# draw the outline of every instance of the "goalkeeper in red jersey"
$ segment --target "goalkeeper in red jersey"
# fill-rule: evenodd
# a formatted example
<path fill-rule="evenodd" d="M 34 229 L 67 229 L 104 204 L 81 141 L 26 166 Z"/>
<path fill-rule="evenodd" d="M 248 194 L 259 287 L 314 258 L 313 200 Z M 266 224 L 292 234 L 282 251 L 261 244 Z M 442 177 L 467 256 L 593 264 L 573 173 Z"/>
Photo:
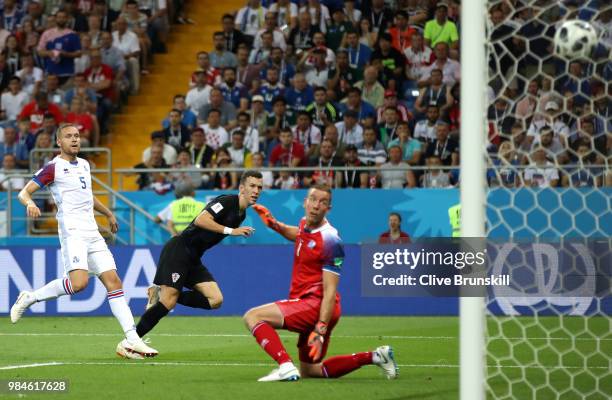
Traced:
<path fill-rule="evenodd" d="M 303 377 L 337 378 L 366 365 L 374 364 L 380 367 L 387 378 L 392 379 L 397 377 L 398 369 L 390 346 L 382 346 L 373 351 L 333 357 L 323 360 L 327 351 L 332 331 L 341 316 L 340 299 L 337 289 L 343 264 L 344 254 L 343 247 L 337 231 L 326 219 L 326 214 L 331 208 L 331 190 L 326 186 L 314 186 L 309 190 L 304 203 L 305 213 L 298 226 L 286 225 L 277 221 L 265 207 L 258 205 L 253 206 L 266 225 L 291 241 L 295 242 L 293 270 L 289 298 L 250 309 L 244 316 L 245 324 L 262 347 L 280 366 L 258 381 L 295 381 Z M 300 366 L 298 371 L 283 345 L 275 329 L 284 329 L 299 333 L 298 343 Z"/>

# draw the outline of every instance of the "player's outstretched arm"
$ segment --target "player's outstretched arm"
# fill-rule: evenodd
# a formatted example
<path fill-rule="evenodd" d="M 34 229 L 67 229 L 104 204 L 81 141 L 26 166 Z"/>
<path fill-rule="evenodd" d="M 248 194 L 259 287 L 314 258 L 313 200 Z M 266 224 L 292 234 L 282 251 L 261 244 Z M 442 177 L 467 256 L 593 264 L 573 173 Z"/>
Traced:
<path fill-rule="evenodd" d="M 116 218 L 110 209 L 107 208 L 103 203 L 99 201 L 96 196 L 93 196 L 94 204 L 94 210 L 98 211 L 107 217 L 109 223 L 110 229 L 112 233 L 117 233 L 119 228 Z"/>
<path fill-rule="evenodd" d="M 18 197 L 19 201 L 26 207 L 26 213 L 28 217 L 32 218 L 36 218 L 40 217 L 41 213 L 40 209 L 36 205 L 32 198 L 32 194 L 37 191 L 40 187 L 37 183 L 32 180 L 26 184 L 26 186 L 19 192 Z"/>
<path fill-rule="evenodd" d="M 282 223 L 275 219 L 271 213 L 266 207 L 259 204 L 252 205 L 252 207 L 262 220 L 265 225 L 274 230 L 290 241 L 295 241 L 299 230 L 297 226 L 293 226 Z"/>
<path fill-rule="evenodd" d="M 205 210 L 198 215 L 194 221 L 195 225 L 201 228 L 212 232 L 234 236 L 241 236 L 248 237 L 254 232 L 254 228 L 246 226 L 236 228 L 232 228 L 224 226 L 216 222 L 213 217 L 209 212 Z"/>

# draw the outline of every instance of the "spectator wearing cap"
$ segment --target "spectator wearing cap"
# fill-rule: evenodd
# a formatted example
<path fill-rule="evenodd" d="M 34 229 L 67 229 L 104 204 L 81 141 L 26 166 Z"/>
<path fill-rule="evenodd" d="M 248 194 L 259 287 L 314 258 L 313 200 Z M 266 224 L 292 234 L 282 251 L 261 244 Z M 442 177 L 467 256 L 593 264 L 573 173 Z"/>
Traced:
<path fill-rule="evenodd" d="M 15 121 L 20 112 L 25 105 L 28 104 L 30 97 L 21 87 L 21 82 L 20 77 L 14 76 L 9 79 L 8 91 L 2 93 L 0 103 L 1 112 L 2 119 L 10 121 Z"/>
<path fill-rule="evenodd" d="M 224 14 L 222 17 L 222 30 L 224 37 L 224 44 L 225 50 L 235 53 L 237 52 L 239 45 L 248 43 L 245 36 L 241 31 L 235 28 L 234 21 L 234 17 L 230 14 Z"/>
<path fill-rule="evenodd" d="M 348 52 L 345 50 L 339 50 L 337 54 L 335 67 L 331 68 L 329 72 L 329 80 L 326 86 L 335 92 L 338 99 L 345 98 L 350 89 L 354 84 L 363 79 L 362 73 L 358 70 L 350 66 L 348 56 Z"/>
<path fill-rule="evenodd" d="M 337 52 L 341 45 L 347 32 L 353 29 L 352 23 L 346 20 L 346 16 L 341 8 L 337 8 L 332 10 L 332 20 L 331 24 L 327 28 L 327 32 L 325 38 L 327 45 L 332 51 Z"/>
<path fill-rule="evenodd" d="M 196 85 L 192 89 L 188 91 L 185 99 L 185 103 L 193 113 L 197 115 L 209 102 L 210 95 L 212 88 L 207 82 L 205 71 L 199 70 L 195 72 L 196 81 Z"/>
<path fill-rule="evenodd" d="M 190 163 L 194 165 L 197 168 L 206 168 L 210 167 L 214 154 L 214 150 L 206 144 L 206 136 L 204 131 L 201 127 L 197 127 L 192 130 L 189 144 L 186 148 L 190 156 Z"/>
<path fill-rule="evenodd" d="M 562 119 L 558 104 L 554 101 L 548 101 L 544 108 L 546 110 L 541 114 L 534 117 L 527 131 L 527 140 L 529 144 L 533 144 L 536 140 L 543 127 L 546 126 L 551 127 L 553 131 L 554 137 L 558 138 L 561 142 L 565 144 L 570 134 L 570 131 L 568 127 Z"/>
<path fill-rule="evenodd" d="M 272 36 L 272 47 L 278 47 L 284 51 L 288 48 L 282 31 L 278 28 L 276 20 L 276 15 L 272 12 L 268 11 L 265 16 L 264 27 L 258 31 L 254 38 L 253 47 L 257 49 L 261 48 L 263 44 L 262 39 L 262 35 L 266 32 L 271 32 Z"/>
<path fill-rule="evenodd" d="M 221 124 L 221 110 L 213 108 L 209 110 L 207 118 L 207 123 L 199 126 L 204 130 L 206 137 L 206 142 L 213 150 L 217 150 L 217 149 L 230 141 L 229 135 L 227 131 Z"/>
<path fill-rule="evenodd" d="M 240 130 L 245 133 L 244 142 L 244 146 L 253 154 L 259 152 L 259 131 L 255 127 L 251 125 L 250 114 L 247 112 L 243 111 L 238 113 L 237 120 L 237 127 L 232 131 L 232 135 L 235 130 Z"/>
<path fill-rule="evenodd" d="M 335 123 L 338 119 L 339 116 L 336 108 L 332 103 L 328 101 L 326 88 L 320 86 L 314 89 L 314 102 L 307 106 L 305 110 L 306 112 L 310 113 L 313 122 L 319 129 L 323 129 L 326 125 Z"/>
<path fill-rule="evenodd" d="M 428 143 L 433 142 L 436 138 L 436 123 L 440 116 L 439 108 L 435 105 L 431 105 L 427 107 L 426 118 L 418 120 L 415 126 L 414 131 L 414 138 L 424 143 Z"/>
<path fill-rule="evenodd" d="M 261 72 L 261 77 L 266 77 L 267 73 L 267 69 L 274 67 L 278 69 L 279 77 L 279 82 L 286 87 L 290 85 L 295 75 L 296 71 L 295 66 L 290 62 L 285 59 L 285 55 L 283 50 L 278 47 L 274 47 L 271 51 L 269 60 Z"/>
<path fill-rule="evenodd" d="M 308 161 L 308 166 L 316 168 L 316 169 L 303 178 L 303 187 L 309 187 L 315 184 L 324 184 L 333 188 L 338 187 L 341 182 L 341 174 L 335 172 L 330 168 L 341 166 L 343 163 L 341 159 L 337 157 L 333 143 L 327 139 L 321 141 L 319 149 L 319 153 L 317 157 L 311 157 Z"/>
<path fill-rule="evenodd" d="M 237 60 L 238 66 L 236 69 L 236 73 L 237 81 L 246 87 L 250 94 L 254 94 L 252 92 L 255 88 L 253 82 L 258 80 L 263 65 L 258 64 L 256 65 L 249 63 L 249 49 L 244 45 L 240 45 L 237 51 Z"/>
<path fill-rule="evenodd" d="M 322 135 L 320 128 L 312 124 L 312 119 L 311 114 L 306 111 L 302 111 L 298 113 L 295 126 L 292 130 L 293 136 L 297 142 L 298 142 L 304 147 L 304 151 L 307 152 L 308 157 L 312 156 L 316 150 L 317 146 L 321 143 Z"/>
<path fill-rule="evenodd" d="M 389 158 L 387 162 L 380 166 L 378 174 L 382 189 L 390 189 L 394 188 L 398 189 L 405 188 L 411 188 L 416 187 L 416 178 L 411 170 L 397 169 L 399 167 L 408 165 L 402 161 L 402 149 L 398 146 L 393 146 L 388 149 Z"/>
<path fill-rule="evenodd" d="M 292 84 L 285 92 L 285 98 L 289 106 L 296 111 L 302 111 L 306 109 L 306 107 L 314 101 L 314 90 L 307 82 L 303 73 L 299 72 L 294 75 Z"/>
<path fill-rule="evenodd" d="M 181 123 L 183 125 L 188 129 L 193 129 L 197 124 L 197 118 L 195 114 L 187 107 L 185 96 L 181 94 L 176 94 L 173 99 L 173 109 L 176 109 L 180 111 L 182 116 Z M 165 118 L 162 122 L 162 126 L 165 130 L 170 124 L 169 118 Z"/>
<path fill-rule="evenodd" d="M 442 114 L 446 113 L 453 104 L 454 100 L 451 93 L 451 87 L 443 83 L 443 74 L 441 69 L 433 69 L 430 73 L 429 83 L 425 86 L 421 87 L 418 97 L 415 102 L 415 110 L 421 114 L 425 113 L 429 106 L 436 106 Z"/>
<path fill-rule="evenodd" d="M 245 35 L 250 37 L 250 42 L 252 43 L 257 32 L 264 27 L 265 21 L 265 16 L 267 12 L 266 8 L 262 7 L 260 0 L 248 0 L 247 5 L 239 10 L 234 21 L 236 29 L 241 31 Z"/>
<path fill-rule="evenodd" d="M 298 18 L 298 25 L 292 29 L 289 35 L 288 44 L 292 46 L 298 56 L 299 56 L 301 52 L 312 48 L 314 43 L 313 38 L 315 33 L 319 31 L 319 29 L 311 23 L 311 17 L 310 13 L 300 11 Z"/>
<path fill-rule="evenodd" d="M 16 71 L 15 76 L 21 79 L 23 90 L 31 96 L 38 91 L 42 84 L 44 75 L 43 70 L 35 66 L 33 58 L 31 54 L 24 54 L 21 58 L 22 67 L 20 70 Z"/>
<path fill-rule="evenodd" d="M 371 6 L 365 8 L 364 13 L 364 18 L 371 22 L 372 31 L 376 33 L 386 32 L 388 27 L 392 24 L 393 20 L 393 12 L 385 6 L 385 0 L 371 0 Z"/>
<path fill-rule="evenodd" d="M 336 128 L 338 132 L 338 142 L 347 145 L 351 144 L 358 146 L 363 142 L 363 127 L 359 124 L 358 115 L 357 111 L 351 110 L 347 110 L 343 115 L 343 120 L 335 124 Z"/>
<path fill-rule="evenodd" d="M 218 87 L 222 93 L 225 101 L 231 102 L 236 108 L 245 111 L 248 107 L 248 94 L 246 88 L 241 83 L 236 80 L 236 69 L 228 67 L 223 70 L 222 78 L 223 76 L 223 82 Z"/>
<path fill-rule="evenodd" d="M 189 129 L 184 125 L 182 123 L 182 115 L 180 110 L 176 109 L 172 109 L 169 113 L 169 126 L 163 130 L 165 137 L 165 142 L 169 144 L 174 147 L 177 151 L 186 146 L 190 139 L 191 133 Z"/>
<path fill-rule="evenodd" d="M 362 93 L 362 99 L 377 108 L 383 106 L 385 88 L 382 85 L 378 80 L 378 72 L 375 66 L 367 66 L 364 71 L 364 79 L 361 81 L 356 83 L 355 87 L 360 89 Z"/>
<path fill-rule="evenodd" d="M 120 50 L 124 58 L 126 65 L 128 79 L 130 83 L 130 93 L 134 94 L 138 93 L 140 82 L 140 64 L 139 60 L 141 51 L 140 44 L 138 37 L 135 33 L 128 30 L 126 20 L 120 17 L 115 21 L 116 29 L 112 32 L 113 40 L 113 46 Z"/>
<path fill-rule="evenodd" d="M 326 33 L 327 27 L 331 22 L 331 16 L 329 10 L 327 6 L 321 4 L 319 0 L 307 0 L 306 4 L 299 9 L 300 13 L 306 12 L 310 14 L 311 20 L 312 25 L 322 33 Z"/>
<path fill-rule="evenodd" d="M 272 112 L 268 114 L 266 125 L 268 128 L 273 127 L 277 129 L 289 128 L 296 124 L 296 116 L 292 110 L 288 109 L 286 101 L 283 97 L 279 96 L 274 99 L 273 102 Z"/>
<path fill-rule="evenodd" d="M 403 53 L 406 58 L 407 63 L 406 66 L 406 77 L 410 80 L 419 81 L 422 77 L 426 68 L 432 63 L 434 59 L 432 50 L 429 46 L 425 46 L 423 37 L 421 33 L 417 31 L 412 34 L 411 39 L 411 45 L 403 50 Z"/>
<path fill-rule="evenodd" d="M 451 88 L 456 83 L 460 81 L 460 76 L 461 70 L 460 63 L 449 58 L 448 55 L 449 48 L 447 44 L 443 42 L 438 42 L 433 48 L 434 50 L 435 60 L 429 67 L 425 68 L 422 76 L 418 83 L 419 87 L 429 86 L 432 83 L 431 78 L 432 70 L 437 69 L 442 70 L 442 82 Z"/>
<path fill-rule="evenodd" d="M 389 142 L 387 146 L 388 149 L 394 146 L 399 146 L 402 150 L 402 160 L 410 165 L 420 165 L 423 148 L 423 146 L 421 142 L 411 137 L 410 128 L 407 122 L 401 121 L 398 123 L 397 134 L 398 138 Z"/>
<path fill-rule="evenodd" d="M 26 104 L 19 114 L 18 119 L 20 120 L 25 118 L 30 120 L 32 131 L 38 130 L 42 125 L 45 113 L 49 113 L 52 114 L 57 124 L 61 123 L 63 120 L 63 114 L 59 107 L 54 104 L 48 102 L 48 97 L 46 92 L 40 91 L 34 96 L 34 101 Z"/>
<path fill-rule="evenodd" d="M 349 63 L 350 67 L 357 69 L 362 71 L 369 61 L 371 57 L 372 53 L 371 48 L 365 45 L 359 41 L 359 34 L 355 31 L 349 31 L 346 35 L 346 49 L 348 53 Z"/>
<path fill-rule="evenodd" d="M 412 35 L 418 31 L 413 27 L 408 24 L 408 14 L 402 10 L 398 10 L 395 15 L 395 25 L 389 28 L 389 33 L 391 37 L 391 43 L 393 47 L 401 53 L 402 53 L 412 45 Z"/>
<path fill-rule="evenodd" d="M 346 98 L 340 105 L 341 112 L 344 113 L 348 110 L 352 110 L 358 112 L 358 119 L 362 124 L 368 121 L 372 121 L 373 124 L 376 120 L 376 111 L 372 105 L 367 102 L 362 100 L 361 94 L 361 90 L 355 87 L 351 87 L 348 91 Z"/>
<path fill-rule="evenodd" d="M 266 69 L 266 78 L 257 93 L 264 97 L 264 106 L 267 112 L 272 112 L 274 100 L 284 95 L 285 88 L 283 84 L 279 82 L 279 71 L 276 67 L 272 66 Z"/>
<path fill-rule="evenodd" d="M 388 218 L 388 224 L 389 230 L 383 233 L 379 236 L 378 243 L 385 244 L 393 244 L 410 243 L 411 239 L 409 235 L 401 230 L 401 225 L 402 219 L 399 213 L 391 212 Z"/>
<path fill-rule="evenodd" d="M 48 29 L 42 34 L 37 47 L 37 52 L 39 56 L 44 57 L 45 61 L 45 71 L 59 76 L 62 83 L 65 83 L 74 73 L 74 59 L 81 55 L 81 48 L 79 36 L 72 30 L 68 28 L 68 15 L 65 11 L 61 10 L 55 14 L 55 27 Z"/>
<path fill-rule="evenodd" d="M 343 188 L 358 188 L 367 186 L 367 174 L 354 169 L 352 170 L 347 170 L 339 172 L 338 173 L 340 180 L 338 187 Z M 348 145 L 344 150 L 344 162 L 342 166 L 347 167 L 359 167 L 362 165 L 358 157 L 357 147 L 354 145 Z M 363 183 L 361 178 L 363 175 Z"/>
<path fill-rule="evenodd" d="M 255 128 L 258 132 L 263 133 L 267 131 L 267 114 L 264 107 L 264 100 L 263 96 L 259 95 L 253 96 L 251 101 L 250 116 L 250 125 Z M 264 152 L 267 154 L 269 152 Z"/>
<path fill-rule="evenodd" d="M 387 107 L 391 107 L 395 108 L 398 113 L 400 121 L 403 121 L 407 122 L 413 119 L 412 113 L 408 109 L 405 105 L 399 102 L 398 99 L 397 92 L 392 89 L 385 89 L 384 95 L 383 106 L 379 107 L 377 111 L 377 123 L 382 123 L 384 118 L 384 113 Z"/>
<path fill-rule="evenodd" d="M 426 45 L 429 46 L 434 47 L 439 43 L 444 43 L 450 46 L 454 49 L 457 49 L 459 44 L 459 37 L 456 24 L 448 19 L 448 4 L 444 2 L 439 2 L 436 7 L 435 14 L 435 18 L 429 21 L 425 25 L 424 36 Z"/>
<path fill-rule="evenodd" d="M 229 67 L 237 67 L 237 60 L 235 55 L 231 52 L 225 49 L 225 38 L 223 32 L 218 31 L 213 33 L 213 40 L 214 50 L 209 53 L 209 57 L 211 65 L 215 68 L 219 69 L 223 69 Z"/>
<path fill-rule="evenodd" d="M 157 146 L 161 146 L 162 150 L 162 156 L 165 161 L 166 165 L 175 165 L 177 158 L 177 153 L 176 149 L 172 146 L 166 143 L 164 131 L 155 131 L 151 133 L 151 145 L 144 150 L 142 154 L 142 162 L 146 164 L 149 160 L 151 156 L 151 152 L 153 147 Z"/>
<path fill-rule="evenodd" d="M 446 121 L 440 120 L 436 123 L 436 139 L 429 144 L 425 153 L 427 158 L 434 156 L 439 157 L 444 165 L 448 166 L 452 165 L 453 166 L 459 165 L 459 147 L 457 142 L 453 139 L 449 138 L 449 125 Z"/>
<path fill-rule="evenodd" d="M 403 80 L 405 73 L 404 71 L 405 67 L 405 58 L 403 53 L 392 47 L 391 43 L 392 39 L 391 34 L 384 32 L 379 34 L 378 44 L 370 59 L 373 60 L 380 60 L 382 65 L 382 72 L 385 77 L 387 82 L 394 81 L 397 88 L 401 87 L 401 83 Z"/>

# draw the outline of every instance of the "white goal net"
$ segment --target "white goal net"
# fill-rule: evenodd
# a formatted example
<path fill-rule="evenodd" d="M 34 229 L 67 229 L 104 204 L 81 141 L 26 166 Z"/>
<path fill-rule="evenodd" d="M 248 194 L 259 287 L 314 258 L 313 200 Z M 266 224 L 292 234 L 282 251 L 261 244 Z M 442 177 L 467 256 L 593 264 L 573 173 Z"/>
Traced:
<path fill-rule="evenodd" d="M 487 225 L 487 237 L 504 241 L 521 241 L 528 244 L 529 254 L 521 247 L 524 264 L 518 263 L 515 268 L 526 268 L 525 273 L 533 276 L 534 287 L 525 287 L 516 282 L 514 292 L 493 293 L 487 298 L 486 337 L 486 379 L 487 399 L 611 399 L 612 392 L 612 302 L 609 296 L 611 259 L 608 253 L 612 234 L 612 175 L 609 165 L 612 155 L 610 82 L 612 77 L 611 48 L 612 7 L 609 1 L 502 0 L 488 2 L 487 47 L 488 66 Z M 552 37 L 560 24 L 569 19 L 588 21 L 598 31 L 599 41 L 589 58 L 570 60 L 555 57 Z M 560 270 L 555 269 L 569 258 L 583 277 L 596 276 L 598 286 L 590 297 L 579 290 L 589 282 L 587 277 L 564 291 L 559 289 Z M 571 240 L 590 249 L 593 266 L 577 251 L 567 253 Z"/>

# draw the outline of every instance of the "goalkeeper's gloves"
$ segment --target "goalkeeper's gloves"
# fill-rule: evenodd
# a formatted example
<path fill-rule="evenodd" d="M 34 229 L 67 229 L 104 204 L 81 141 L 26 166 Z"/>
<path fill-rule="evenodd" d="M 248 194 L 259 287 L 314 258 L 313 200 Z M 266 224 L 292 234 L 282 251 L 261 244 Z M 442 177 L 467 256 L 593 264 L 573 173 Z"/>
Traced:
<path fill-rule="evenodd" d="M 308 344 L 310 347 L 309 355 L 314 362 L 316 362 L 321 358 L 325 339 L 325 335 L 327 331 L 327 323 L 320 321 L 315 325 L 314 330 L 309 334 Z"/>
<path fill-rule="evenodd" d="M 269 210 L 263 205 L 256 204 L 252 206 L 254 210 L 259 216 L 265 225 L 274 230 L 278 232 L 280 231 L 280 226 L 279 222 L 275 219 Z"/>

